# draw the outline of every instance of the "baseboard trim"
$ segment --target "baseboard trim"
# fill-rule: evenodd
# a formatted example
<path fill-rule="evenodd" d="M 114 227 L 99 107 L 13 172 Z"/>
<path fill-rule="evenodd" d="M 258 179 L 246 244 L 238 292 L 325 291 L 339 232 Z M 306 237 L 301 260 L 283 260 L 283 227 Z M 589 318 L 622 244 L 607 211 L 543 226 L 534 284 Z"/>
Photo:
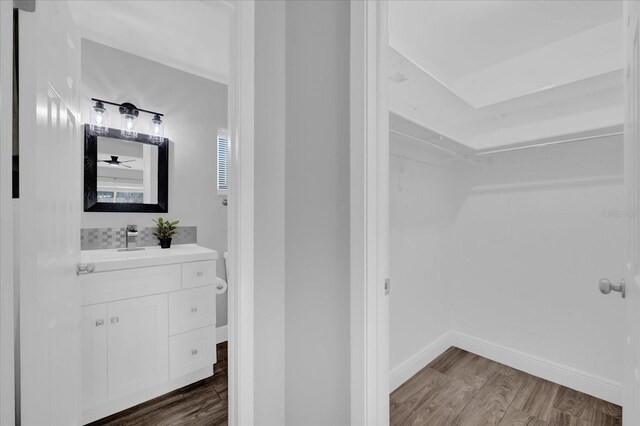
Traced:
<path fill-rule="evenodd" d="M 446 332 L 431 343 L 419 351 L 396 367 L 391 370 L 389 382 L 391 387 L 390 391 L 392 392 L 423 368 L 445 351 L 451 344 L 451 332 Z"/>
<path fill-rule="evenodd" d="M 620 405 L 623 399 L 623 387 L 621 383 L 558 363 L 463 333 L 455 331 L 448 331 L 429 345 L 391 371 L 390 380 L 391 390 L 393 391 L 450 346 L 455 346 L 473 353 L 522 371 L 599 398 Z"/>
<path fill-rule="evenodd" d="M 228 325 L 224 325 L 216 328 L 216 344 L 223 343 L 221 342 L 226 342 L 228 339 Z"/>

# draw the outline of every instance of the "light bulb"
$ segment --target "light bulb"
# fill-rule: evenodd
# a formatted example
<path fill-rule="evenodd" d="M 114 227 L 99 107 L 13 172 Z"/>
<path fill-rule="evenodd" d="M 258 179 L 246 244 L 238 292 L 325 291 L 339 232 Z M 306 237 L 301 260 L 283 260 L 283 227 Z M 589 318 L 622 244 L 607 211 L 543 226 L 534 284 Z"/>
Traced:
<path fill-rule="evenodd" d="M 155 114 L 149 124 L 149 140 L 156 142 L 161 142 L 164 138 L 164 124 L 161 118 L 160 114 Z"/>
<path fill-rule="evenodd" d="M 139 112 L 135 105 L 128 103 L 124 103 L 120 106 L 121 122 L 121 132 L 123 137 L 133 139 L 137 138 L 137 134 L 136 125 L 137 119 Z"/>
<path fill-rule="evenodd" d="M 98 133 L 106 133 L 108 130 L 108 113 L 101 101 L 96 101 L 96 105 L 91 108 L 90 113 L 90 120 L 89 124 L 92 131 Z"/>

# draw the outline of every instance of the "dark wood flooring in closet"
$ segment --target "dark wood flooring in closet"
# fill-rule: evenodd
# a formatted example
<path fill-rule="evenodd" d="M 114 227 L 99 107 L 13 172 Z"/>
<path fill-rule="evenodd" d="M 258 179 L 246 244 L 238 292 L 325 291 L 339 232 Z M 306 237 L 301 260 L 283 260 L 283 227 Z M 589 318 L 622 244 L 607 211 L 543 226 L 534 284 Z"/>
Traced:
<path fill-rule="evenodd" d="M 468 425 L 472 426 L 491 425 L 510 426 L 521 425 L 540 426 L 547 425 L 588 426 L 621 425 L 622 407 L 613 404 L 525 373 L 457 348 L 451 347 L 391 394 L 390 407 L 392 425 Z"/>
<path fill-rule="evenodd" d="M 214 369 L 214 376 L 195 383 L 92 423 L 91 426 L 105 426 L 138 425 L 151 426 L 186 425 L 193 426 L 226 425 L 228 421 L 228 385 L 227 362 L 227 341 L 217 345 L 217 362 Z"/>

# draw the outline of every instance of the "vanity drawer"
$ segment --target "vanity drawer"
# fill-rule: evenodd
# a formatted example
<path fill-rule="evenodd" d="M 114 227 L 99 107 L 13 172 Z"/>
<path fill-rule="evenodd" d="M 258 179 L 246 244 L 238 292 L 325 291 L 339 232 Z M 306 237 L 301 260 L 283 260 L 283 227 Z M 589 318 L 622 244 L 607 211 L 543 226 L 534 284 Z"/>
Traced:
<path fill-rule="evenodd" d="M 191 262 L 182 264 L 182 288 L 189 288 L 207 285 L 214 285 L 216 280 L 216 260 L 208 260 L 206 261 Z"/>
<path fill-rule="evenodd" d="M 181 266 L 178 264 L 168 265 L 91 273 L 80 276 L 82 305 L 88 305 L 169 292 L 180 288 L 181 274 Z"/>
<path fill-rule="evenodd" d="M 169 294 L 169 327 L 170 335 L 174 335 L 206 326 L 215 324 L 215 294 L 213 286 L 205 286 L 192 289 L 178 291 Z"/>
<path fill-rule="evenodd" d="M 170 378 L 174 379 L 204 368 L 210 368 L 213 374 L 213 366 L 216 362 L 216 339 L 214 326 L 210 326 L 196 330 L 170 337 Z"/>

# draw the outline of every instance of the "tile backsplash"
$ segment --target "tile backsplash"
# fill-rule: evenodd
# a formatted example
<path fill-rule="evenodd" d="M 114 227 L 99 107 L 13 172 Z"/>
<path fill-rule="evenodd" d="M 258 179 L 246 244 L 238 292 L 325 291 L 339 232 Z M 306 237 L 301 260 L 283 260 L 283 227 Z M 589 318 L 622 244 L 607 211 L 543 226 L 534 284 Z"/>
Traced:
<path fill-rule="evenodd" d="M 81 249 L 86 250 L 124 248 L 126 245 L 126 228 L 81 228 Z M 188 244 L 197 242 L 197 226 L 186 226 L 184 227 L 178 227 L 176 234 L 173 238 L 172 244 Z M 137 246 L 142 247 L 155 246 L 159 245 L 158 239 L 153 234 L 155 227 L 138 227 Z"/>

